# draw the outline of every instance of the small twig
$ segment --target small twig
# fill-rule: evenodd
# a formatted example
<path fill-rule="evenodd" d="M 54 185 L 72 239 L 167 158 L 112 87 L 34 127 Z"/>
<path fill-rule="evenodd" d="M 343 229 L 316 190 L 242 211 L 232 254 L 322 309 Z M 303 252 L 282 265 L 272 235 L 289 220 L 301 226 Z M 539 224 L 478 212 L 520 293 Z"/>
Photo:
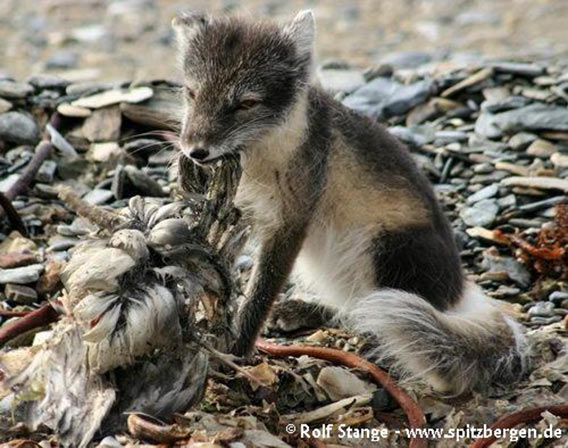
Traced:
<path fill-rule="evenodd" d="M 197 341 L 202 347 L 205 350 L 212 356 L 217 359 L 222 363 L 236 372 L 240 374 L 261 387 L 265 385 L 255 377 L 249 373 L 230 359 L 233 355 L 220 352 L 213 347 L 207 343 L 203 341 Z"/>
<path fill-rule="evenodd" d="M 552 405 L 550 406 L 546 406 L 527 409 L 516 412 L 502 417 L 495 422 L 491 427 L 492 430 L 499 429 L 512 428 L 518 425 L 537 422 L 542 419 L 542 413 L 547 411 L 557 416 L 564 418 L 568 418 L 568 405 Z M 487 448 L 498 439 L 492 436 L 482 439 L 478 439 L 470 445 L 470 448 Z"/>
<path fill-rule="evenodd" d="M 49 302 L 36 310 L 29 313 L 17 320 L 0 327 L 0 347 L 12 339 L 28 331 L 54 322 L 58 320 L 59 315 Z"/>
<path fill-rule="evenodd" d="M 392 395 L 407 415 L 409 424 L 413 428 L 422 428 L 426 423 L 426 419 L 422 410 L 416 402 L 403 390 L 399 387 L 389 375 L 377 366 L 355 354 L 329 348 L 321 347 L 292 345 L 290 346 L 285 346 L 269 343 L 259 338 L 255 346 L 261 351 L 277 357 L 294 356 L 300 356 L 305 355 L 333 362 L 339 363 L 352 368 L 360 369 L 366 372 L 379 384 Z M 415 438 L 410 441 L 409 448 L 427 448 L 427 440 Z"/>
<path fill-rule="evenodd" d="M 128 416 L 127 423 L 128 429 L 131 435 L 135 438 L 143 440 L 149 440 L 161 443 L 169 444 L 186 439 L 190 436 L 191 432 L 189 429 L 185 429 L 176 424 L 168 425 L 162 425 L 155 423 L 149 421 L 136 414 L 132 414 Z"/>
<path fill-rule="evenodd" d="M 11 200 L 2 193 L 0 191 L 0 205 L 4 211 L 12 227 L 19 232 L 22 236 L 27 237 L 28 235 L 27 230 L 18 212 L 14 207 Z"/>
<path fill-rule="evenodd" d="M 17 196 L 24 194 L 28 190 L 40 167 L 51 152 L 54 146 L 48 141 L 41 141 L 36 148 L 34 155 L 23 171 L 20 177 L 9 190 L 5 192 L 5 197 L 12 202 Z M 0 219 L 3 215 L 3 211 L 0 209 Z"/>
<path fill-rule="evenodd" d="M 124 222 L 119 214 L 108 211 L 98 206 L 94 206 L 86 202 L 69 187 L 61 187 L 58 192 L 59 198 L 70 208 L 77 214 L 87 219 L 100 227 L 111 231 Z"/>

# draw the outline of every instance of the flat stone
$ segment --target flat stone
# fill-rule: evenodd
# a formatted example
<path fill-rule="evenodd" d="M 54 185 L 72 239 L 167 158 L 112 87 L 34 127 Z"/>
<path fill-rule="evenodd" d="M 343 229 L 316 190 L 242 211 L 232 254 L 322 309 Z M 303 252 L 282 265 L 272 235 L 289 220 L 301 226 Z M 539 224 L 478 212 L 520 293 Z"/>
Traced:
<path fill-rule="evenodd" d="M 159 197 L 164 196 L 164 191 L 160 184 L 147 174 L 132 165 L 126 165 L 124 169 L 125 174 L 136 191 L 140 194 L 144 196 Z"/>
<path fill-rule="evenodd" d="M 528 98 L 521 96 L 511 96 L 502 100 L 494 101 L 487 101 L 481 104 L 481 109 L 492 113 L 496 113 L 509 110 L 516 109 L 527 106 L 531 102 Z"/>
<path fill-rule="evenodd" d="M 557 151 L 557 147 L 553 144 L 544 139 L 538 139 L 533 142 L 530 145 L 526 150 L 527 154 L 536 157 L 544 158 L 548 158 Z"/>
<path fill-rule="evenodd" d="M 110 190 L 100 189 L 93 189 L 83 197 L 85 201 L 93 205 L 101 205 L 107 202 L 113 198 L 113 194 Z"/>
<path fill-rule="evenodd" d="M 319 69 L 317 75 L 322 87 L 326 90 L 334 93 L 339 92 L 351 93 L 365 84 L 365 80 L 362 73 L 358 70 L 346 69 Z"/>
<path fill-rule="evenodd" d="M 533 177 L 513 176 L 501 180 L 501 184 L 507 186 L 512 186 L 548 190 L 560 190 L 568 193 L 568 179 L 564 179 L 551 177 Z"/>
<path fill-rule="evenodd" d="M 27 114 L 16 112 L 7 112 L 0 115 L 0 140 L 4 140 L 16 144 L 25 144 L 34 145 L 40 140 L 40 131 L 36 122 Z"/>
<path fill-rule="evenodd" d="M 473 204 L 482 200 L 488 199 L 494 197 L 498 192 L 498 185 L 492 184 L 486 187 L 485 187 L 473 194 L 468 197 L 466 201 L 469 204 Z"/>
<path fill-rule="evenodd" d="M 71 103 L 74 106 L 94 109 L 98 109 L 112 105 L 122 103 L 139 103 L 149 99 L 153 96 L 153 90 L 149 87 L 139 87 L 128 90 L 123 90 L 115 89 L 79 99 Z"/>
<path fill-rule="evenodd" d="M 8 101 L 2 98 L 0 98 L 0 114 L 7 112 L 12 109 L 13 105 Z"/>
<path fill-rule="evenodd" d="M 535 134 L 526 132 L 519 132 L 511 137 L 508 142 L 508 145 L 514 150 L 519 151 L 524 150 L 539 137 Z"/>
<path fill-rule="evenodd" d="M 500 256 L 498 252 L 495 248 L 490 248 L 483 253 L 483 259 L 481 263 L 482 268 L 486 271 L 494 273 L 503 272 L 507 273 L 508 277 L 517 283 L 521 286 L 526 287 L 530 284 L 531 276 L 527 269 L 520 263 L 512 257 Z"/>
<path fill-rule="evenodd" d="M 38 280 L 40 275 L 44 271 L 44 266 L 41 264 L 35 264 L 11 269 L 0 269 L 0 284 L 6 284 L 10 283 L 21 284 L 25 284 L 32 283 Z"/>
<path fill-rule="evenodd" d="M 5 193 L 9 190 L 14 186 L 21 176 L 21 175 L 17 173 L 14 173 L 9 175 L 5 178 L 1 180 L 0 181 L 0 191 L 1 193 Z"/>
<path fill-rule="evenodd" d="M 556 307 L 557 306 L 560 306 L 564 301 L 568 300 L 568 292 L 562 291 L 556 291 L 552 293 L 551 293 L 549 297 L 548 298 L 549 301 L 554 303 Z"/>
<path fill-rule="evenodd" d="M 472 206 L 463 208 L 460 212 L 460 216 L 466 225 L 473 227 L 487 227 L 492 225 L 499 211 L 499 207 L 494 199 L 483 199 L 473 204 Z"/>
<path fill-rule="evenodd" d="M 491 77 L 493 73 L 493 70 L 489 68 L 483 68 L 461 81 L 450 87 L 442 92 L 441 97 L 448 97 L 468 88 L 480 83 L 485 80 Z"/>
<path fill-rule="evenodd" d="M 386 55 L 380 59 L 381 64 L 387 64 L 397 68 L 416 68 L 420 66 L 428 63 L 432 60 L 432 56 L 428 53 L 417 51 L 402 51 L 398 52 L 394 52 Z"/>
<path fill-rule="evenodd" d="M 66 157 L 70 159 L 74 159 L 78 157 L 78 155 L 74 147 L 60 134 L 58 130 L 53 127 L 50 123 L 46 123 L 46 129 L 50 136 L 53 146 L 57 149 Z"/>
<path fill-rule="evenodd" d="M 30 95 L 34 92 L 34 88 L 29 84 L 25 83 L 21 83 L 8 80 L 0 80 L 0 97 L 11 99 L 23 99 Z"/>
<path fill-rule="evenodd" d="M 5 290 L 5 294 L 8 299 L 13 301 L 21 305 L 30 305 L 36 302 L 38 297 L 36 291 L 32 288 L 23 285 L 13 284 L 7 284 Z"/>
<path fill-rule="evenodd" d="M 511 133 L 526 130 L 543 131 L 547 130 L 556 131 L 568 131 L 568 108 L 564 107 L 540 104 L 532 104 L 528 106 L 496 114 L 484 113 L 480 114 L 475 125 L 475 132 L 490 138 L 499 138 L 505 133 Z"/>
<path fill-rule="evenodd" d="M 36 180 L 40 182 L 47 183 L 52 183 L 54 179 L 55 174 L 57 167 L 57 163 L 52 160 L 47 160 L 42 163 L 36 175 Z"/>
<path fill-rule="evenodd" d="M 120 110 L 117 106 L 112 106 L 95 110 L 93 112 L 84 122 L 82 128 L 83 135 L 91 142 L 101 142 L 116 141 L 120 136 L 120 129 L 122 121 Z"/>
<path fill-rule="evenodd" d="M 112 159 L 118 159 L 123 153 L 119 145 L 115 142 L 107 142 L 105 143 L 98 143 L 92 144 L 87 155 L 88 159 L 97 162 L 104 162 L 108 161 Z"/>
<path fill-rule="evenodd" d="M 62 116 L 81 118 L 85 118 L 91 115 L 91 110 L 87 108 L 75 106 L 69 103 L 63 103 L 58 105 L 57 110 Z"/>
<path fill-rule="evenodd" d="M 149 100 L 142 103 L 134 104 L 127 102 L 121 103 L 120 108 L 124 116 L 136 123 L 159 129 L 172 129 L 172 122 L 174 125 L 179 122 L 179 97 L 175 90 L 170 87 L 154 88 L 154 96 Z"/>
<path fill-rule="evenodd" d="M 45 74 L 38 74 L 40 75 L 35 75 L 28 78 L 27 82 L 37 88 L 42 90 L 45 89 L 65 89 L 70 83 L 69 81 L 55 75 Z"/>
<path fill-rule="evenodd" d="M 508 73 L 517 75 L 530 77 L 534 77 L 542 75 L 545 71 L 544 67 L 538 65 L 533 63 L 506 62 L 505 62 L 497 62 L 490 64 L 496 72 Z"/>
<path fill-rule="evenodd" d="M 55 53 L 47 60 L 46 65 L 46 69 L 68 69 L 75 68 L 79 61 L 79 54 L 74 51 L 64 50 L 60 50 Z"/>
<path fill-rule="evenodd" d="M 528 316 L 550 317 L 554 316 L 555 304 L 552 302 L 539 302 L 528 310 Z"/>
<path fill-rule="evenodd" d="M 404 114 L 419 104 L 424 103 L 430 96 L 433 92 L 433 84 L 431 80 L 425 80 L 407 85 L 402 84 L 390 79 L 384 78 L 377 78 L 369 83 L 358 89 L 343 100 L 343 104 L 353 109 L 373 118 L 386 118 Z"/>
<path fill-rule="evenodd" d="M 551 162 L 558 168 L 568 168 L 568 154 L 556 152 L 556 153 L 552 154 L 550 157 Z"/>

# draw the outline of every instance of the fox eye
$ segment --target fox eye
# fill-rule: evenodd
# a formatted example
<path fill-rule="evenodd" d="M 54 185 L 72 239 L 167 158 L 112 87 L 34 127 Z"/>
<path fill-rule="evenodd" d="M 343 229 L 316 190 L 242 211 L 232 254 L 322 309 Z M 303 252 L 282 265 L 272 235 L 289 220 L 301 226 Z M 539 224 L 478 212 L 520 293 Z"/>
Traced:
<path fill-rule="evenodd" d="M 184 89 L 185 94 L 188 99 L 193 100 L 194 100 L 196 96 L 195 91 L 191 88 L 187 86 L 185 86 Z"/>
<path fill-rule="evenodd" d="M 243 100 L 242 100 L 237 104 L 235 109 L 238 110 L 249 110 L 260 104 L 260 100 L 256 99 L 245 99 Z"/>

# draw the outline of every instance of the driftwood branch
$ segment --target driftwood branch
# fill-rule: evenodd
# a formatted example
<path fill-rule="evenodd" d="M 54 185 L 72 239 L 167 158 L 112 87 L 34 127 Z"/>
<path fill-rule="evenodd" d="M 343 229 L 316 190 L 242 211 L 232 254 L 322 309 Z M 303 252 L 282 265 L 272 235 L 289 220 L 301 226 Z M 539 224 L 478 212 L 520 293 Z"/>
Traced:
<path fill-rule="evenodd" d="M 422 410 L 419 406 L 405 391 L 401 389 L 389 375 L 374 364 L 366 360 L 355 354 L 329 348 L 309 346 L 301 346 L 295 345 L 285 346 L 269 343 L 263 340 L 257 340 L 256 347 L 261 351 L 274 356 L 280 357 L 305 355 L 341 364 L 352 368 L 356 368 L 366 372 L 380 385 L 392 395 L 407 415 L 409 424 L 413 428 L 422 428 L 426 423 L 426 419 Z M 427 448 L 427 440 L 414 438 L 410 443 L 410 448 Z"/>
<path fill-rule="evenodd" d="M 542 419 L 542 412 L 549 412 L 557 416 L 564 418 L 568 418 L 568 405 L 552 405 L 527 409 L 516 412 L 505 416 L 497 420 L 491 427 L 492 430 L 499 429 L 512 428 L 521 424 L 535 423 Z M 493 442 L 497 440 L 495 437 L 490 437 L 476 440 L 469 448 L 488 448 Z"/>
<path fill-rule="evenodd" d="M 59 315 L 49 302 L 36 310 L 30 312 L 16 321 L 3 325 L 0 329 L 0 347 L 12 339 L 28 331 L 54 322 L 58 320 Z"/>

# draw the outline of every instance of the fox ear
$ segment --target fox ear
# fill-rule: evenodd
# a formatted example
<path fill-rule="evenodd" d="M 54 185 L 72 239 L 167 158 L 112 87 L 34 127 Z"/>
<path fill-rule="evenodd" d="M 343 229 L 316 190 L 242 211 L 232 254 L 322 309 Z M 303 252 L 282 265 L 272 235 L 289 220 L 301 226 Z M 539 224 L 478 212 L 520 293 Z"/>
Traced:
<path fill-rule="evenodd" d="M 179 43 L 184 44 L 200 30 L 207 25 L 208 21 L 207 15 L 195 12 L 181 14 L 173 18 L 171 24 L 176 33 Z"/>
<path fill-rule="evenodd" d="M 315 21 L 313 13 L 311 10 L 304 10 L 299 12 L 293 20 L 284 27 L 284 33 L 291 37 L 296 44 L 298 50 L 301 55 L 311 58 L 315 39 Z"/>

